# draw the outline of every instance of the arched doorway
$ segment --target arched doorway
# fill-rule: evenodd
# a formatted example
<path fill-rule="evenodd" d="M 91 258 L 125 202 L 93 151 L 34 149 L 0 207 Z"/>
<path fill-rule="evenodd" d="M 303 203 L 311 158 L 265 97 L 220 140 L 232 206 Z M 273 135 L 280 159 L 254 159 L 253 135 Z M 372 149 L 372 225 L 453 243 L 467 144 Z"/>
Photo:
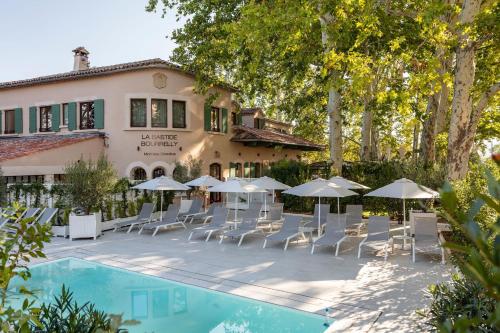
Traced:
<path fill-rule="evenodd" d="M 131 172 L 131 176 L 132 180 L 145 180 L 147 179 L 147 175 L 145 170 L 141 167 L 134 167 Z"/>
<path fill-rule="evenodd" d="M 219 180 L 223 179 L 222 178 L 222 169 L 220 164 L 218 163 L 211 163 L 209 167 L 209 175 Z M 222 198 L 221 193 L 210 193 L 210 203 L 215 202 L 221 202 Z"/>
<path fill-rule="evenodd" d="M 158 167 L 154 168 L 154 169 L 152 173 L 152 178 L 156 178 L 162 176 L 166 175 L 165 174 L 165 169 L 162 167 Z"/>

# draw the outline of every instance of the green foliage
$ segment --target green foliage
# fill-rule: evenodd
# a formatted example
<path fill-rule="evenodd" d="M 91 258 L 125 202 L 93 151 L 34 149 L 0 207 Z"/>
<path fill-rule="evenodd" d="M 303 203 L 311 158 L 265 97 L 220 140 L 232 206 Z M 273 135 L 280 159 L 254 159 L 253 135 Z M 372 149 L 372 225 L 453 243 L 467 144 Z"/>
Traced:
<path fill-rule="evenodd" d="M 308 181 L 311 179 L 311 173 L 307 164 L 303 162 L 290 160 L 281 160 L 272 164 L 269 171 L 269 176 L 292 187 L 299 185 Z M 298 212 L 311 211 L 314 202 L 312 198 L 304 198 L 288 195 L 282 195 L 282 201 L 286 210 Z"/>
<path fill-rule="evenodd" d="M 136 205 L 135 201 L 131 200 L 128 204 L 128 208 L 127 215 L 129 216 L 133 216 L 137 215 L 137 212 Z"/>
<path fill-rule="evenodd" d="M 6 204 L 7 200 L 7 188 L 6 179 L 3 175 L 3 173 L 1 167 L 0 168 L 0 206 L 2 206 Z"/>
<path fill-rule="evenodd" d="M 135 325 L 140 322 L 133 320 L 122 321 L 122 315 L 111 315 L 96 309 L 95 305 L 89 302 L 79 305 L 73 298 L 73 293 L 63 285 L 60 295 L 54 297 L 54 301 L 48 304 L 44 303 L 40 308 L 37 322 L 31 322 L 31 332 L 36 333 L 65 333 L 69 332 L 76 333 L 110 333 L 119 332 L 122 325 Z"/>
<path fill-rule="evenodd" d="M 441 332 L 497 332 L 500 328 L 500 183 L 487 168 L 485 172 L 488 194 L 475 191 L 474 198 L 467 209 L 459 208 L 460 202 L 456 191 L 450 184 L 446 183 L 441 192 L 443 215 L 455 228 L 461 230 L 467 241 L 466 243 L 450 242 L 445 242 L 444 246 L 461 255 L 455 257 L 455 262 L 460 270 L 462 276 L 454 278 L 451 285 L 445 284 L 430 287 L 432 302 L 429 308 L 422 313 L 427 317 L 427 323 Z M 487 206 L 496 213 L 495 223 L 482 226 L 475 220 L 483 206 Z"/>
<path fill-rule="evenodd" d="M 85 210 L 85 214 L 89 214 L 93 211 L 100 209 L 103 203 L 110 195 L 113 191 L 116 183 L 116 173 L 111 163 L 107 159 L 103 154 L 97 161 L 78 161 L 66 167 L 65 171 L 66 177 L 67 192 L 71 198 L 72 204 Z"/>
<path fill-rule="evenodd" d="M 8 297 L 11 295 L 10 284 L 13 279 L 21 279 L 25 281 L 29 279 L 31 275 L 28 267 L 29 262 L 33 259 L 46 257 L 43 252 L 44 244 L 50 241 L 50 225 L 30 224 L 33 222 L 33 218 L 19 220 L 17 224 L 8 225 L 8 233 L 0 229 L 0 331 L 4 333 L 17 331 L 20 332 L 29 332 L 29 322 L 37 323 L 37 310 L 34 306 L 32 301 L 25 299 L 21 308 L 17 309 L 12 308 L 8 303 Z M 16 213 L 10 216 L 13 221 L 20 217 L 21 211 L 20 206 L 15 203 L 12 208 Z M 32 295 L 32 291 L 23 286 L 19 288 L 19 294 L 27 296 Z"/>

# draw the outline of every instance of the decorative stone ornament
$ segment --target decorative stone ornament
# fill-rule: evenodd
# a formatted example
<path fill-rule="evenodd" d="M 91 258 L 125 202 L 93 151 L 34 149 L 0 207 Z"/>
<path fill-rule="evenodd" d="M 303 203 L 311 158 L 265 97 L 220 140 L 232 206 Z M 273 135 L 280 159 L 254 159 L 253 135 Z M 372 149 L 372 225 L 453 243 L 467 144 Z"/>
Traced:
<path fill-rule="evenodd" d="M 167 85 L 167 77 L 165 74 L 161 73 L 157 73 L 153 74 L 153 83 L 156 88 L 159 89 L 165 88 Z"/>

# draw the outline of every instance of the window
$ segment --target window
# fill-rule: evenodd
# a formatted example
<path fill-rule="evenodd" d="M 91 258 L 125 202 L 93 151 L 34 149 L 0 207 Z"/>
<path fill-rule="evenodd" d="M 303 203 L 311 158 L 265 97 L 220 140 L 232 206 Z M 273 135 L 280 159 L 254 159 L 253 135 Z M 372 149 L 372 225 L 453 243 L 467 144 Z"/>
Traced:
<path fill-rule="evenodd" d="M 84 102 L 80 103 L 80 129 L 84 130 L 85 129 L 94 129 L 95 112 L 94 107 L 94 102 L 92 101 L 90 102 Z"/>
<path fill-rule="evenodd" d="M 147 123 L 146 117 L 146 108 L 147 110 L 146 103 L 146 99 L 131 99 L 130 103 L 131 111 L 131 118 L 130 126 L 133 127 L 146 127 Z"/>
<path fill-rule="evenodd" d="M 7 134 L 11 134 L 15 133 L 15 110 L 6 110 L 5 113 L 5 128 L 4 133 Z"/>
<path fill-rule="evenodd" d="M 67 126 L 68 124 L 68 118 L 69 108 L 68 103 L 63 103 L 62 106 L 62 116 L 61 114 L 62 125 Z"/>
<path fill-rule="evenodd" d="M 131 175 L 134 181 L 135 180 L 146 180 L 147 177 L 146 172 L 143 168 L 139 167 L 137 167 L 132 170 Z"/>
<path fill-rule="evenodd" d="M 253 172 L 254 173 L 250 176 L 253 178 L 259 178 L 261 175 L 261 163 L 257 162 L 253 164 L 253 168 L 251 168 Z"/>
<path fill-rule="evenodd" d="M 163 99 L 152 99 L 151 102 L 151 126 L 154 127 L 167 127 L 167 100 Z M 144 126 L 146 126 L 145 122 L 144 121 Z"/>
<path fill-rule="evenodd" d="M 165 169 L 162 167 L 157 167 L 153 170 L 152 177 L 154 178 L 161 177 L 159 176 L 164 176 L 165 174 Z"/>
<path fill-rule="evenodd" d="M 186 128 L 186 102 L 184 101 L 174 101 L 172 102 L 173 122 L 173 128 Z"/>
<path fill-rule="evenodd" d="M 254 128 L 260 129 L 264 129 L 265 125 L 265 119 L 259 118 L 254 118 Z"/>
<path fill-rule="evenodd" d="M 242 177 L 242 164 L 240 163 L 232 163 L 231 161 L 230 165 L 230 169 L 229 176 L 232 177 Z"/>
<path fill-rule="evenodd" d="M 40 107 L 40 126 L 39 131 L 42 132 L 48 132 L 52 130 L 52 114 L 51 107 L 49 106 L 44 106 Z"/>
<path fill-rule="evenodd" d="M 211 115 L 210 119 L 211 131 L 214 132 L 220 132 L 220 109 L 216 107 L 212 107 L 211 110 Z"/>

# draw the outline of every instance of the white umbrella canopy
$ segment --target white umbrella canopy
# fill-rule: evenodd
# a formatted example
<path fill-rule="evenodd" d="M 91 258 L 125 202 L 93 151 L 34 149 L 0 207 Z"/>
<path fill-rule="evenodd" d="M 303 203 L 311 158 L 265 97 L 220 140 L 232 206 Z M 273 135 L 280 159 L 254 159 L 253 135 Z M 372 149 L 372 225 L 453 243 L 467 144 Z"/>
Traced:
<path fill-rule="evenodd" d="M 251 184 L 255 185 L 261 188 L 263 188 L 267 190 L 272 190 L 272 201 L 274 204 L 275 194 L 275 190 L 286 190 L 291 188 L 291 187 L 272 178 L 265 176 L 263 176 L 251 182 Z M 267 198 L 267 194 L 264 199 L 265 199 L 265 203 L 264 204 L 266 208 L 267 208 Z M 265 215 L 267 219 L 267 209 Z"/>
<path fill-rule="evenodd" d="M 223 183 L 223 182 L 209 175 L 205 175 L 185 183 L 183 184 L 185 185 L 195 187 L 209 187 L 217 185 Z"/>
<path fill-rule="evenodd" d="M 420 185 L 406 178 L 401 179 L 397 180 L 392 183 L 365 194 L 365 196 L 371 196 L 392 198 L 407 199 L 427 199 L 439 197 L 439 193 L 422 185 Z"/>
<path fill-rule="evenodd" d="M 406 212 L 405 199 L 429 199 L 439 197 L 439 193 L 422 185 L 417 184 L 411 180 L 404 178 L 402 178 L 387 185 L 366 194 L 364 196 L 370 196 L 392 198 L 403 199 L 403 221 L 404 227 L 403 234 L 406 238 Z M 404 239 L 404 244 L 406 244 L 406 239 Z"/>
<path fill-rule="evenodd" d="M 207 192 L 235 193 L 264 193 L 268 191 L 265 189 L 241 180 L 229 180 L 227 181 L 209 188 Z M 236 207 L 238 207 L 238 198 L 236 195 L 235 200 Z M 235 211 L 235 220 L 236 218 L 236 209 Z"/>
<path fill-rule="evenodd" d="M 319 203 L 321 203 L 321 197 L 336 197 L 337 199 L 338 212 L 340 212 L 339 207 L 340 206 L 339 201 L 339 197 L 345 197 L 354 195 L 358 195 L 357 193 L 345 188 L 339 186 L 327 180 L 320 178 L 311 181 L 291 188 L 282 193 L 287 194 L 305 197 L 319 197 Z M 318 216 L 318 238 L 320 235 L 321 230 L 320 221 L 320 216 Z"/>
<path fill-rule="evenodd" d="M 329 181 L 341 187 L 348 189 L 370 189 L 369 187 L 344 178 L 339 176 L 334 176 L 329 179 Z"/>
<path fill-rule="evenodd" d="M 163 191 L 183 191 L 190 190 L 190 187 L 176 181 L 169 177 L 161 176 L 144 182 L 132 187 L 134 189 L 162 191 L 163 195 Z M 160 220 L 162 220 L 162 216 L 163 196 L 161 194 L 160 203 Z"/>

